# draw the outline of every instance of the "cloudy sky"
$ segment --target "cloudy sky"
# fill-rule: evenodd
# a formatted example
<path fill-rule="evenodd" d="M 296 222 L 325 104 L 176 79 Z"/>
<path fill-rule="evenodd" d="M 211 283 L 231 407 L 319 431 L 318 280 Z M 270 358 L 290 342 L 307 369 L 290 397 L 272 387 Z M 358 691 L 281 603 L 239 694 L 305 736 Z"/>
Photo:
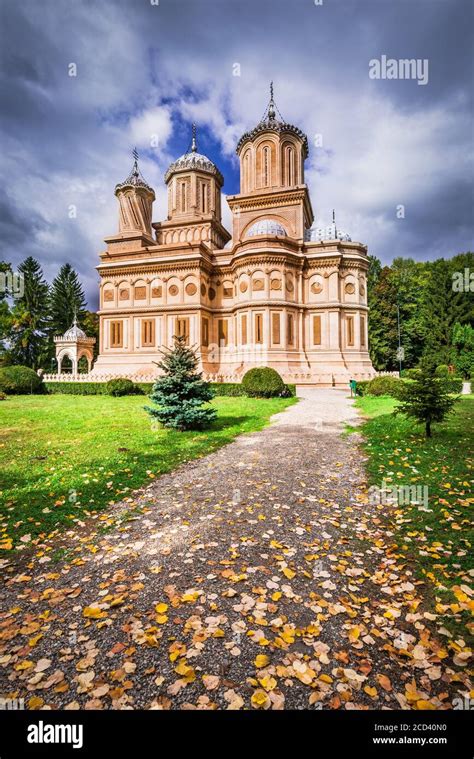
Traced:
<path fill-rule="evenodd" d="M 268 101 L 268 83 L 273 80 L 277 105 L 284 118 L 307 132 L 311 150 L 306 169 L 317 224 L 328 224 L 334 207 L 339 227 L 369 246 L 369 251 L 387 263 L 400 254 L 423 260 L 472 250 L 473 76 L 470 50 L 474 5 L 466 0 L 229 0 L 1 0 L 1 63 L 2 85 L 0 225 L 4 259 L 16 264 L 29 254 L 39 259 L 49 280 L 63 262 L 71 262 L 79 272 L 92 307 L 97 307 L 97 264 L 104 237 L 117 230 L 117 203 L 112 190 L 131 170 L 131 149 L 137 145 L 143 175 L 155 189 L 154 221 L 167 216 L 163 175 L 169 163 L 189 147 L 191 121 L 198 122 L 198 148 L 217 163 L 225 177 L 224 193 L 238 192 L 238 165 L 234 146 L 243 132 L 258 123 Z M 419 85 L 416 79 L 374 79 L 369 76 L 369 61 L 382 58 L 428 60 L 428 83 Z M 224 222 L 229 224 L 229 212 L 224 202 Z M 76 218 L 70 218 L 70 206 L 76 207 Z"/>

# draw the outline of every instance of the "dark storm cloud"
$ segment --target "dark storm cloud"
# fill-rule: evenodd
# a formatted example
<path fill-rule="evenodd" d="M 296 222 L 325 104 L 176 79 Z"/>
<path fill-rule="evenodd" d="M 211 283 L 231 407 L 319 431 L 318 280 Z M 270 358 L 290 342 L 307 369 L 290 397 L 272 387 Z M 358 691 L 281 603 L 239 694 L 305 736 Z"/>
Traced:
<path fill-rule="evenodd" d="M 239 135 L 261 118 L 268 96 L 268 81 L 274 80 L 278 105 L 284 117 L 307 131 L 311 150 L 306 173 L 318 222 L 327 223 L 331 209 L 336 206 L 341 226 L 368 245 L 371 251 L 387 262 L 399 254 L 425 259 L 469 249 L 472 237 L 472 116 L 470 52 L 472 5 L 466 0 L 324 0 L 319 7 L 310 0 L 241 0 L 162 0 L 157 7 L 144 0 L 42 0 L 4 0 L 2 8 L 1 160 L 5 191 L 0 200 L 0 215 L 4 257 L 16 264 L 27 255 L 36 255 L 50 279 L 64 261 L 69 261 L 80 271 L 92 303 L 96 304 L 96 267 L 103 237 L 116 231 L 117 211 L 112 188 L 130 169 L 130 147 L 137 144 L 143 157 L 142 170 L 156 189 L 155 220 L 167 214 L 162 172 L 173 157 L 185 150 L 190 120 L 200 124 L 201 142 L 217 163 L 229 168 L 226 188 L 235 186 L 237 166 L 234 151 Z M 430 79 L 425 87 L 412 80 L 370 80 L 369 60 L 382 57 L 428 59 Z M 396 219 L 397 204 L 406 205 L 405 220 Z M 313 147 L 316 134 L 323 135 L 323 149 Z M 77 77 L 68 76 L 68 64 L 77 64 Z M 150 137 L 158 134 L 159 148 L 150 149 Z M 235 63 L 240 66 L 240 77 L 233 76 Z"/>

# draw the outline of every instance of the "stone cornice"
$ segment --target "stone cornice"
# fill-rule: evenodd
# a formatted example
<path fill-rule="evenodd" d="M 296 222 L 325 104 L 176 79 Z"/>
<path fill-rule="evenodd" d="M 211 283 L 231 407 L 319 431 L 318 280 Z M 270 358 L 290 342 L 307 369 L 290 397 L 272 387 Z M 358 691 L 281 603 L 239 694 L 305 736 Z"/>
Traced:
<path fill-rule="evenodd" d="M 283 188 L 270 192 L 263 192 L 251 195 L 241 195 L 239 194 L 226 197 L 228 204 L 231 209 L 236 206 L 243 210 L 254 210 L 261 207 L 271 207 L 292 205 L 308 199 L 308 190 L 306 185 L 301 185 L 295 188 Z"/>
<path fill-rule="evenodd" d="M 340 301 L 332 301 L 316 303 L 298 303 L 294 301 L 266 299 L 256 301 L 242 301 L 230 306 L 214 307 L 201 303 L 188 303 L 122 308 L 106 310 L 102 309 L 97 312 L 99 316 L 109 317 L 114 319 L 125 316 L 141 316 L 145 314 L 166 314 L 172 312 L 182 313 L 201 310 L 213 315 L 232 314 L 241 310 L 256 309 L 267 307 L 274 309 L 288 308 L 309 311 L 341 311 L 361 311 L 368 312 L 368 306 L 364 304 L 345 303 Z"/>

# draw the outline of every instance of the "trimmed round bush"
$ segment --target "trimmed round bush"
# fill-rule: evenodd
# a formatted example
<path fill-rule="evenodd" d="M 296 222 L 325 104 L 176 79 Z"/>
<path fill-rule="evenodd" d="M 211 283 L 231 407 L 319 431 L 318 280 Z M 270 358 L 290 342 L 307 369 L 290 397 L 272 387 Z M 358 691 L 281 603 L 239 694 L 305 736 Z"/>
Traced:
<path fill-rule="evenodd" d="M 400 379 L 397 377 L 388 375 L 386 376 L 379 376 L 372 379 L 368 384 L 366 388 L 366 395 L 379 396 L 388 395 L 396 398 L 400 389 Z"/>
<path fill-rule="evenodd" d="M 267 398 L 281 396 L 285 392 L 286 386 L 282 378 L 277 371 L 269 367 L 262 367 L 260 368 L 254 368 L 247 371 L 242 380 L 242 386 L 246 395 L 250 397 L 262 397 Z"/>
<path fill-rule="evenodd" d="M 107 394 L 116 397 L 124 396 L 129 395 L 134 395 L 141 391 L 139 389 L 134 382 L 129 379 L 125 378 L 117 378 L 111 380 L 107 382 Z"/>
<path fill-rule="evenodd" d="M 25 366 L 8 366 L 0 368 L 0 391 L 8 395 L 19 394 L 39 394 L 44 392 L 44 388 L 42 380 L 34 370 Z"/>

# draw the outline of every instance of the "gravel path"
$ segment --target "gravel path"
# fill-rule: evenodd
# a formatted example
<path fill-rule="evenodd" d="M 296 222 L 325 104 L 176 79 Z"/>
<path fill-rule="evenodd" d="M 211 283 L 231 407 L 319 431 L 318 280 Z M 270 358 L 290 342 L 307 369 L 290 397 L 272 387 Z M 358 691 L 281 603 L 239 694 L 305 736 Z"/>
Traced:
<path fill-rule="evenodd" d="M 302 389 L 300 402 L 278 415 L 266 430 L 243 436 L 216 452 L 164 476 L 128 500 L 62 536 L 65 563 L 49 560 L 59 541 L 20 556 L 6 571 L 0 646 L 0 695 L 25 699 L 27 708 L 197 708 L 204 709 L 273 708 L 452 708 L 453 698 L 467 692 L 466 676 L 426 625 L 434 617 L 423 610 L 424 584 L 414 580 L 409 567 L 395 551 L 380 509 L 367 503 L 363 466 L 357 435 L 341 437 L 344 423 L 356 421 L 356 413 L 345 391 Z"/>

